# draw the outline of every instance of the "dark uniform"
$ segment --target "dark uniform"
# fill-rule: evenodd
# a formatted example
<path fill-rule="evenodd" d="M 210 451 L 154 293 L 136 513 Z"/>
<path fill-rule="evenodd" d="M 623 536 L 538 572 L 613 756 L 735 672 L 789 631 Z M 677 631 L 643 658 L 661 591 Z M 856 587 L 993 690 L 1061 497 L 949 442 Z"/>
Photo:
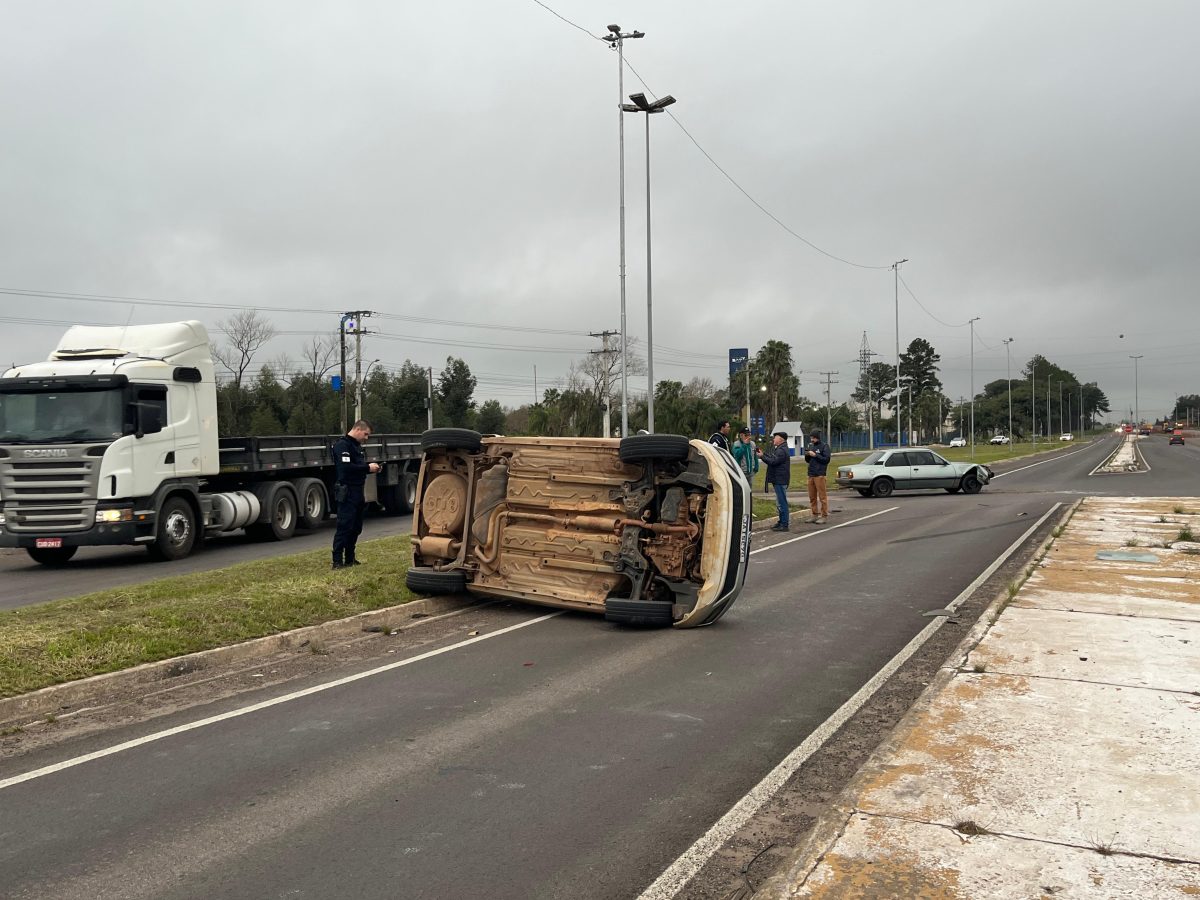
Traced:
<path fill-rule="evenodd" d="M 332 451 L 336 472 L 335 498 L 337 502 L 337 519 L 332 551 L 333 566 L 356 565 L 355 553 L 356 543 L 362 530 L 365 505 L 364 484 L 370 468 L 361 444 L 347 433 L 333 444 Z"/>

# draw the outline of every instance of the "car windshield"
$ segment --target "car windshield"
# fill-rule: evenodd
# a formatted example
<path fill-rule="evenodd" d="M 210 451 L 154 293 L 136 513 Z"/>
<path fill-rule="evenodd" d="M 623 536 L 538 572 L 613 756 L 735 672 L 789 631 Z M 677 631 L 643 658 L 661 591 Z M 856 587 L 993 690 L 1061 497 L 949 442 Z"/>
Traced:
<path fill-rule="evenodd" d="M 861 465 L 873 465 L 878 463 L 882 459 L 884 455 L 883 451 L 875 451 L 869 455 L 862 461 Z"/>
<path fill-rule="evenodd" d="M 119 437 L 126 430 L 123 419 L 125 393 L 120 387 L 100 390 L 61 390 L 41 392 L 0 392 L 0 443 L 37 442 L 65 442 L 109 440 Z"/>

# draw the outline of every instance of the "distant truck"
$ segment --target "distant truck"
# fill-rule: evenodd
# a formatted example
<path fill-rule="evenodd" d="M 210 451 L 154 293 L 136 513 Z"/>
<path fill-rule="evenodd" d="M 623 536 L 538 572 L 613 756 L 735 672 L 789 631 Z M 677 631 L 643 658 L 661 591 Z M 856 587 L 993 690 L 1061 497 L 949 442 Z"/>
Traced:
<path fill-rule="evenodd" d="M 335 472 L 329 448 L 338 435 L 219 438 L 216 385 L 208 332 L 199 321 L 128 327 L 72 326 L 46 361 L 15 367 L 0 378 L 0 547 L 24 548 L 39 564 L 66 564 L 81 546 L 144 544 L 152 556 L 166 561 L 187 557 L 204 537 L 240 530 L 264 540 L 287 540 L 300 528 L 313 528 L 330 516 Z M 381 472 L 368 478 L 367 497 L 397 515 L 412 511 L 420 462 L 420 436 L 416 434 L 374 434 L 365 448 L 368 460 L 382 464 Z"/>

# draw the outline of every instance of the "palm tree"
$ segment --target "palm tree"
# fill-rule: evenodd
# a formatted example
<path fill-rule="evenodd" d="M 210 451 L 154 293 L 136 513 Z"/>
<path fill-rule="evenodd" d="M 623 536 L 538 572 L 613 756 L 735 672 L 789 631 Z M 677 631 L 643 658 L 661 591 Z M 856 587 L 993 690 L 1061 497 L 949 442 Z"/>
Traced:
<path fill-rule="evenodd" d="M 772 424 L 779 422 L 779 399 L 781 390 L 789 378 L 794 378 L 791 346 L 784 341 L 770 340 L 758 351 L 753 362 L 752 374 L 765 386 L 771 398 L 773 419 Z"/>

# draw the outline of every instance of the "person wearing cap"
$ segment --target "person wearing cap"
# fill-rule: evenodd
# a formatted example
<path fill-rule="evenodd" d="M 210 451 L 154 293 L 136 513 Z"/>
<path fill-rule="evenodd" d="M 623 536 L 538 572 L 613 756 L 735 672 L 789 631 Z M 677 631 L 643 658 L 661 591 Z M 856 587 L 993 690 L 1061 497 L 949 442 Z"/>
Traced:
<path fill-rule="evenodd" d="M 778 523 L 771 529 L 775 531 L 789 531 L 789 512 L 786 493 L 790 480 L 791 459 L 787 445 L 788 433 L 780 431 L 772 435 L 772 448 L 765 452 L 760 449 L 755 450 L 758 456 L 767 466 L 766 480 L 774 486 L 779 519 Z"/>
<path fill-rule="evenodd" d="M 807 481 L 811 516 L 806 522 L 817 524 L 825 524 L 828 516 L 827 480 L 826 475 L 831 455 L 830 448 L 822 439 L 819 431 L 813 430 L 810 435 L 809 444 L 804 453 L 807 464 Z"/>
<path fill-rule="evenodd" d="M 733 445 L 731 452 L 735 460 L 749 482 L 753 485 L 753 477 L 759 469 L 759 462 L 756 453 L 757 449 L 751 439 L 750 429 L 744 427 L 739 430 L 737 439 Z"/>

